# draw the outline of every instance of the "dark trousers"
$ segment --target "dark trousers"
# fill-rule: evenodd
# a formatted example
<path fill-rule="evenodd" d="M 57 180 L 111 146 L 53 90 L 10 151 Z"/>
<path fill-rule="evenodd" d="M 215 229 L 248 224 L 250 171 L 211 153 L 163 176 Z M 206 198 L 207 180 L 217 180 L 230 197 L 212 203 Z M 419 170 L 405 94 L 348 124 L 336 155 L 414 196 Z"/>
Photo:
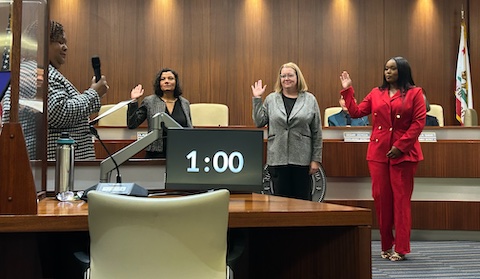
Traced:
<path fill-rule="evenodd" d="M 309 166 L 287 165 L 282 166 L 269 166 L 269 170 L 271 177 L 273 185 L 273 191 L 274 195 L 307 200 L 312 200 L 312 181 L 311 176 L 309 173 Z"/>

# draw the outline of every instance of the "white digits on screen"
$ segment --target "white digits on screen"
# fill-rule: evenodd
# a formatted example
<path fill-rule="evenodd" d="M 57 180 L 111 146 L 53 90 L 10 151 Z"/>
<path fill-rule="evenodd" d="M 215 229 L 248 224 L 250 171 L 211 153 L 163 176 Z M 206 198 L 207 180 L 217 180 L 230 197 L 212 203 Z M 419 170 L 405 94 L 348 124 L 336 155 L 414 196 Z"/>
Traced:
<path fill-rule="evenodd" d="M 213 168 L 217 173 L 222 173 L 229 169 L 233 173 L 237 173 L 241 172 L 244 166 L 244 159 L 242 153 L 235 151 L 229 155 L 223 151 L 217 151 L 214 155 L 212 160 Z M 185 156 L 189 161 L 190 159 L 190 164 L 188 168 L 187 167 L 187 172 L 198 173 L 200 169 L 197 166 L 197 150 L 193 150 Z M 210 162 L 207 156 L 204 160 L 206 162 Z M 236 166 L 235 163 L 236 159 L 238 161 Z"/>
<path fill-rule="evenodd" d="M 197 151 L 193 150 L 185 157 L 190 160 L 190 166 L 191 167 L 187 168 L 187 172 L 199 172 L 199 167 L 198 169 L 196 165 L 197 161 Z"/>

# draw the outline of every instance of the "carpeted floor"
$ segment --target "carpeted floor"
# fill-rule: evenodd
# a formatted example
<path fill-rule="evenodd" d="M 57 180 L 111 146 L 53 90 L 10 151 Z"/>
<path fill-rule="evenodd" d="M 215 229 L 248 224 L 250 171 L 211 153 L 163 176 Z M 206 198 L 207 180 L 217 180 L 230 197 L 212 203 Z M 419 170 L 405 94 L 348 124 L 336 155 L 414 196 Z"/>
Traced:
<path fill-rule="evenodd" d="M 480 242 L 468 241 L 411 241 L 411 253 L 407 255 L 407 259 L 399 262 L 392 262 L 380 257 L 380 241 L 372 241 L 372 278 L 377 279 L 397 278 L 406 279 L 435 279 L 439 278 L 443 279 L 450 278 L 454 279 L 471 278 L 480 279 Z"/>

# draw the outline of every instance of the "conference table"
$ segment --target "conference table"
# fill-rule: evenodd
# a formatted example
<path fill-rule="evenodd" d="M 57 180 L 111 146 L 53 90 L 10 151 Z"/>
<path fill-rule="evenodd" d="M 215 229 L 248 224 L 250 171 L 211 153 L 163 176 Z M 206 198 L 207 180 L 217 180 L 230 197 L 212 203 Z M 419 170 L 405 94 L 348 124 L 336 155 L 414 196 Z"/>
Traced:
<path fill-rule="evenodd" d="M 243 236 L 244 253 L 238 258 L 233 267 L 235 278 L 367 278 L 371 278 L 371 233 L 372 215 L 369 209 L 332 204 L 312 202 L 275 196 L 252 193 L 253 194 L 232 194 L 229 207 L 229 230 L 235 234 Z M 88 203 L 84 201 L 59 202 L 50 196 L 38 201 L 38 213 L 34 215 L 0 215 L 0 237 L 3 256 L 7 259 L 9 253 L 20 253 L 15 245 L 33 240 L 29 235 L 56 233 L 62 232 L 67 235 L 88 234 Z M 32 263 L 35 257 L 20 257 L 20 262 L 13 257 L 10 264 L 0 264 L 2 268 L 34 267 L 40 263 Z M 55 264 L 41 258 L 41 265 Z M 54 245 L 38 245 L 38 247 L 50 247 L 54 250 Z M 49 270 L 53 267 L 42 266 L 42 270 Z M 1 274 L 7 274 L 4 269 L 0 274 L 0 278 L 6 278 Z M 40 251 L 41 256 L 45 252 Z"/>

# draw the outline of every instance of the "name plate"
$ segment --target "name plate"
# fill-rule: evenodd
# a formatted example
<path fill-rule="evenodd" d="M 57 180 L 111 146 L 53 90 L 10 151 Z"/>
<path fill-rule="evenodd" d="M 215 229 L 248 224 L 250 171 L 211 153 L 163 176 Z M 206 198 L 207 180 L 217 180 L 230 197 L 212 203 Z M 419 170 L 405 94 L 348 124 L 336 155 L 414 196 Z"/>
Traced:
<path fill-rule="evenodd" d="M 422 132 L 419 137 L 419 141 L 422 142 L 437 142 L 436 132 Z"/>
<path fill-rule="evenodd" d="M 344 132 L 343 134 L 344 142 L 370 142 L 370 132 Z"/>
<path fill-rule="evenodd" d="M 133 196 L 148 196 L 148 191 L 142 187 L 134 183 L 98 183 L 95 190 L 108 193 L 115 194 Z"/>
<path fill-rule="evenodd" d="M 84 191 L 80 191 L 76 194 L 83 200 L 88 201 L 88 192 L 94 190 L 112 194 L 124 195 L 128 196 L 147 197 L 148 195 L 148 190 L 140 186 L 135 183 L 112 183 L 108 182 L 106 183 L 99 183 L 89 188 Z"/>
<path fill-rule="evenodd" d="M 344 142 L 370 142 L 370 132 L 344 132 L 343 135 L 344 138 Z M 437 142 L 436 132 L 422 132 L 419 137 L 419 141 L 422 142 Z"/>

